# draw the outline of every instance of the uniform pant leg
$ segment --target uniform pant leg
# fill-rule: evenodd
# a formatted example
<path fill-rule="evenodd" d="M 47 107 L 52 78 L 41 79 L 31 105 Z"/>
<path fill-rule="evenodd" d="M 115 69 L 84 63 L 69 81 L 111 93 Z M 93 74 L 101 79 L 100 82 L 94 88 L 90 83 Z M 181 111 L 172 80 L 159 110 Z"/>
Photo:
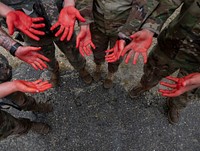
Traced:
<path fill-rule="evenodd" d="M 30 130 L 31 126 L 30 120 L 25 118 L 16 118 L 14 117 L 10 114 L 2 110 L 0 110 L 0 140 L 5 138 L 9 136 L 9 135 L 20 134 L 26 133 Z"/>
<path fill-rule="evenodd" d="M 172 74 L 173 73 L 178 69 L 178 65 L 177 67 L 175 63 L 174 63 L 172 59 L 170 59 L 167 55 L 162 52 L 159 45 L 156 45 L 150 53 L 148 57 L 148 60 L 146 64 L 145 64 L 143 69 L 144 73 L 140 81 L 141 86 L 145 88 L 144 89 L 148 90 L 157 85 L 161 79 Z"/>
<path fill-rule="evenodd" d="M 74 33 L 70 41 L 67 42 L 66 40 L 64 41 L 60 41 L 59 39 L 55 41 L 55 42 L 58 47 L 65 55 L 68 59 L 71 65 L 77 70 L 83 69 L 85 67 L 86 63 L 86 62 L 85 58 L 80 55 L 82 54 L 80 54 L 78 49 L 76 47 L 76 37 L 75 33 Z"/>
<path fill-rule="evenodd" d="M 106 55 L 105 51 L 107 50 L 109 43 L 109 37 L 103 33 L 99 30 L 97 28 L 94 23 L 90 25 L 92 40 L 94 44 L 96 47 L 96 49 L 91 49 L 93 50 L 94 58 L 94 62 L 98 65 L 103 64 L 101 63 L 105 62 L 105 55 Z"/>
<path fill-rule="evenodd" d="M 117 72 L 119 66 L 122 61 L 122 58 L 121 58 L 115 62 L 109 63 L 108 64 L 108 70 L 110 73 L 114 73 Z M 116 36 L 114 36 L 110 37 L 110 48 L 113 48 L 118 38 L 117 34 Z"/>

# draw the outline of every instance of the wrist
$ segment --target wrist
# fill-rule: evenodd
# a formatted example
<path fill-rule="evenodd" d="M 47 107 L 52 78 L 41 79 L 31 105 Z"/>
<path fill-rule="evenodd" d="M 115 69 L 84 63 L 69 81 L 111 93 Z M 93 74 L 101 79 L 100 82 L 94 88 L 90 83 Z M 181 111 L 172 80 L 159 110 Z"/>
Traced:
<path fill-rule="evenodd" d="M 118 40 L 124 40 L 126 46 L 127 45 L 132 41 L 132 39 L 121 32 L 119 32 L 118 35 Z"/>
<path fill-rule="evenodd" d="M 16 42 L 16 43 L 12 45 L 9 51 L 12 56 L 15 56 L 17 49 L 19 52 L 20 47 L 22 47 L 22 45 L 20 43 Z"/>
<path fill-rule="evenodd" d="M 75 4 L 75 1 L 73 0 L 64 0 L 63 8 L 64 7 L 73 6 L 74 8 Z"/>

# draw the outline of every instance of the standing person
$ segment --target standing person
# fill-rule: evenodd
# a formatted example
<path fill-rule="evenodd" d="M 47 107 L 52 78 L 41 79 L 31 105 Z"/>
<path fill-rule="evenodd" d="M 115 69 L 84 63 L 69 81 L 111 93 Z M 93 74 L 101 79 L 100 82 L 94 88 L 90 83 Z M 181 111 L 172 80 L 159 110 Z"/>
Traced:
<path fill-rule="evenodd" d="M 27 33 L 22 31 L 24 40 L 27 45 L 35 46 L 37 47 L 41 46 L 41 50 L 40 52 L 51 60 L 48 64 L 49 68 L 48 68 L 51 73 L 51 77 L 50 81 L 53 85 L 57 85 L 59 81 L 59 65 L 55 57 L 55 49 L 54 42 L 58 47 L 66 56 L 73 67 L 77 70 L 78 70 L 80 76 L 84 81 L 85 82 L 89 84 L 93 81 L 90 75 L 87 71 L 85 67 L 86 66 L 86 62 L 84 58 L 80 56 L 78 49 L 76 49 L 75 44 L 75 38 L 76 36 L 74 32 L 70 32 L 68 38 L 67 38 L 69 41 L 64 40 L 67 34 L 68 33 L 62 34 L 65 35 L 61 37 L 61 42 L 59 37 L 55 37 L 53 32 L 51 30 L 51 26 L 55 23 L 56 23 L 60 16 L 67 12 L 61 11 L 62 14 L 59 15 L 59 12 L 62 8 L 62 3 L 64 3 L 63 8 L 64 9 L 68 8 L 68 6 L 66 2 L 67 0 L 63 1 L 45 0 L 47 1 L 33 0 L 26 1 L 22 0 L 14 1 L 13 0 L 7 1 L 2 0 L 1 2 L 5 3 L 7 5 L 12 7 L 17 10 L 19 9 L 26 13 L 26 14 L 23 13 L 25 17 L 23 19 L 25 25 L 29 18 L 30 17 L 43 17 L 46 26 L 43 30 L 44 33 L 45 31 L 45 35 L 42 35 L 37 32 L 37 37 L 39 37 L 39 39 L 34 37 Z M 5 16 L 6 19 L 14 19 L 12 16 L 20 12 L 11 10 Z M 60 26 L 59 33 L 63 33 L 62 29 L 66 28 L 62 26 Z M 58 32 L 55 36 L 59 36 Z M 30 31 L 34 31 L 34 28 L 33 30 Z"/>
<path fill-rule="evenodd" d="M 155 21 L 157 25 L 156 28 L 148 27 L 153 30 L 158 32 L 162 24 L 168 17 L 165 12 L 172 13 L 174 9 L 182 4 L 180 12 L 177 16 L 159 35 L 157 39 L 158 42 L 149 55 L 148 58 L 147 64 L 144 65 L 144 73 L 141 79 L 139 84 L 131 89 L 129 93 L 130 97 L 133 98 L 157 85 L 161 79 L 179 70 L 178 77 L 182 77 L 195 72 L 199 72 L 200 54 L 200 25 L 200 0 L 191 0 L 190 1 L 184 0 L 180 1 L 172 1 L 174 5 L 168 6 L 164 4 L 171 1 L 160 2 L 160 7 L 153 12 L 150 19 Z M 180 110 L 187 106 L 187 104 L 192 100 L 188 97 L 188 93 L 184 93 L 184 94 L 177 97 L 172 98 L 168 99 L 167 104 L 169 108 L 168 116 L 169 122 L 173 124 L 178 123 L 179 119 Z M 134 42 L 131 43 L 124 49 L 122 54 L 124 54 L 129 50 L 133 51 Z M 194 93 L 200 93 L 196 89 L 191 92 Z M 165 96 L 169 96 L 165 92 L 161 91 Z M 148 25 L 148 19 L 147 18 L 147 23 L 143 25 Z M 164 14 L 163 18 L 160 14 Z M 171 86 L 164 84 L 167 86 Z"/>
<path fill-rule="evenodd" d="M 86 55 L 91 53 L 89 46 L 92 46 L 92 50 L 94 55 L 94 61 L 96 65 L 96 69 L 94 73 L 94 80 L 97 81 L 101 78 L 101 65 L 105 60 L 106 50 L 109 48 L 114 48 L 115 44 L 118 39 L 123 39 L 122 44 L 131 40 L 129 37 L 133 31 L 137 31 L 141 22 L 146 15 L 143 10 L 149 8 L 143 8 L 142 3 L 147 3 L 146 1 L 126 0 L 120 1 L 114 0 L 76 0 L 76 6 L 79 10 L 81 14 L 86 20 L 86 22 L 81 23 L 80 32 L 77 36 L 77 46 L 79 46 L 79 49 L 82 49 Z M 108 73 L 106 78 L 103 83 L 104 88 L 111 88 L 113 85 L 113 81 L 114 73 L 117 72 L 121 60 L 116 61 L 108 64 Z M 159 3 L 153 3 L 151 5 L 155 6 Z"/>
<path fill-rule="evenodd" d="M 38 80 L 34 82 L 30 82 L 22 80 L 9 81 L 12 79 L 12 68 L 9 64 L 6 58 L 0 53 L 0 98 L 3 98 L 3 101 L 0 102 L 0 108 L 3 105 L 8 105 L 16 107 L 18 109 L 28 111 L 44 112 L 48 112 L 52 111 L 52 106 L 47 103 L 37 103 L 34 98 L 25 94 L 25 92 L 29 92 L 33 93 L 42 92 L 52 87 L 53 86 L 46 81 L 42 82 L 42 80 Z M 0 139 L 6 138 L 8 136 L 14 134 L 22 134 L 27 132 L 32 129 L 33 131 L 41 134 L 45 134 L 49 132 L 50 128 L 47 124 L 36 122 L 31 121 L 25 118 L 15 118 L 7 112 L 0 110 Z M 43 61 L 50 61 L 42 55 L 37 53 L 40 48 L 27 46 L 23 46 L 15 41 L 9 36 L 0 28 L 0 45 L 3 47 L 13 55 L 26 62 L 36 69 L 42 69 L 47 67 Z"/>
<path fill-rule="evenodd" d="M 35 110 L 36 104 L 35 105 L 31 102 L 22 104 L 22 102 L 18 100 L 14 100 L 12 103 L 14 104 L 9 104 L 0 102 L 0 141 L 1 140 L 11 135 L 19 134 L 20 135 L 27 133 L 30 130 L 37 133 L 42 134 L 47 134 L 50 130 L 50 126 L 44 123 L 31 121 L 29 119 L 25 118 L 16 118 L 2 109 L 1 107 L 4 105 L 9 105 L 14 107 L 18 109 L 21 109 L 27 111 L 45 111 L 43 110 Z M 50 88 L 51 86 L 52 85 L 47 82 L 42 82 L 42 80 L 39 80 L 32 82 L 21 80 L 17 80 L 13 81 L 5 82 L 2 83 L 2 79 L 0 79 L 0 98 L 6 97 L 6 96 L 17 92 L 24 93 L 24 92 L 35 93 L 42 92 Z M 1 66 L 6 64 L 8 65 L 5 59 L 5 58 L 0 55 L 0 64 Z M 5 72 L 6 68 L 2 68 L 0 69 L 1 77 L 6 76 Z M 41 109 L 46 106 L 43 106 L 41 103 L 40 107 Z"/>

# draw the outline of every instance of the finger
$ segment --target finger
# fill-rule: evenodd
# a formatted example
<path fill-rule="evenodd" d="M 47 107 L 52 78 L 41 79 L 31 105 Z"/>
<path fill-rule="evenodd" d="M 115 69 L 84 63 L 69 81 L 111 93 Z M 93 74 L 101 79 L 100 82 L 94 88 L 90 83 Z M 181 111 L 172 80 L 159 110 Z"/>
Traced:
<path fill-rule="evenodd" d="M 31 27 L 34 28 L 41 28 L 45 27 L 45 24 L 41 23 L 43 24 L 32 24 Z"/>
<path fill-rule="evenodd" d="M 89 55 L 89 53 L 87 49 L 85 48 L 87 47 L 83 47 L 83 50 L 88 57 Z"/>
<path fill-rule="evenodd" d="M 61 26 L 60 28 L 55 35 L 57 37 L 63 32 L 64 28 L 64 26 Z"/>
<path fill-rule="evenodd" d="M 170 76 L 169 76 L 165 77 L 165 78 L 172 81 L 177 82 L 179 81 L 179 78 L 174 77 Z"/>
<path fill-rule="evenodd" d="M 40 91 L 36 88 L 31 88 L 27 87 L 26 90 L 27 93 L 38 93 Z"/>
<path fill-rule="evenodd" d="M 73 34 L 74 30 L 74 25 L 73 25 L 69 28 L 69 32 L 67 37 L 67 41 L 69 41 L 71 38 Z"/>
<path fill-rule="evenodd" d="M 172 84 L 165 82 L 160 82 L 161 85 L 171 88 L 176 88 L 178 86 L 176 84 Z"/>
<path fill-rule="evenodd" d="M 127 55 L 125 61 L 125 62 L 127 65 L 129 61 L 131 56 L 133 55 L 133 51 L 130 51 Z"/>
<path fill-rule="evenodd" d="M 76 12 L 76 17 L 79 21 L 84 22 L 86 21 L 85 18 L 82 17 L 79 11 Z"/>
<path fill-rule="evenodd" d="M 133 40 L 138 38 L 139 35 L 140 37 L 140 32 L 137 32 L 129 37 L 132 39 L 133 39 Z"/>
<path fill-rule="evenodd" d="M 89 53 L 90 56 L 92 53 L 93 53 L 90 45 L 88 45 L 86 46 Z"/>
<path fill-rule="evenodd" d="M 50 29 L 51 31 L 55 29 L 60 25 L 59 22 L 56 22 Z"/>
<path fill-rule="evenodd" d="M 68 27 L 65 27 L 64 32 L 60 39 L 62 41 L 66 38 L 69 30 Z"/>
<path fill-rule="evenodd" d="M 131 50 L 132 47 L 131 42 L 130 44 L 126 46 L 123 50 L 121 55 L 122 57 L 130 50 Z"/>
<path fill-rule="evenodd" d="M 41 40 L 40 39 L 40 38 L 31 33 L 30 31 L 26 30 L 21 30 L 22 32 L 31 38 L 37 41 Z"/>
<path fill-rule="evenodd" d="M 80 45 L 80 41 L 79 34 L 76 39 L 76 47 L 77 49 Z"/>
<path fill-rule="evenodd" d="M 12 35 L 13 35 L 14 31 L 14 27 L 15 29 L 14 24 L 10 19 L 7 19 L 6 21 L 8 28 L 9 34 Z"/>
<path fill-rule="evenodd" d="M 96 49 L 96 47 L 92 41 L 91 42 L 90 44 L 93 49 Z"/>
<path fill-rule="evenodd" d="M 37 85 L 38 84 L 43 81 L 40 79 L 37 80 L 32 82 L 33 83 Z"/>
<path fill-rule="evenodd" d="M 52 88 L 52 84 L 48 84 L 48 85 L 43 86 L 45 87 L 38 88 L 39 92 L 43 92 L 51 88 Z"/>
<path fill-rule="evenodd" d="M 43 68 L 47 68 L 47 66 L 41 59 L 37 58 L 36 60 Z"/>
<path fill-rule="evenodd" d="M 32 18 L 32 22 L 37 22 L 44 21 L 44 18 L 42 17 L 35 17 L 37 18 Z"/>
<path fill-rule="evenodd" d="M 139 56 L 139 53 L 137 51 L 134 56 L 133 63 L 134 64 L 136 64 Z"/>
<path fill-rule="evenodd" d="M 45 35 L 45 32 L 33 29 L 34 28 L 29 28 L 29 31 L 33 33 L 33 34 L 40 35 Z"/>
<path fill-rule="evenodd" d="M 147 53 L 142 53 L 143 59 L 144 64 L 147 63 Z"/>
<path fill-rule="evenodd" d="M 38 67 L 33 63 L 31 63 L 31 66 L 36 70 L 38 70 Z"/>
<path fill-rule="evenodd" d="M 84 57 L 84 55 L 83 48 L 81 47 L 79 47 L 79 51 L 82 56 Z"/>
<path fill-rule="evenodd" d="M 175 92 L 171 93 L 163 93 L 162 95 L 166 97 L 176 97 L 180 95 L 180 93 L 178 92 Z"/>
<path fill-rule="evenodd" d="M 37 84 L 38 89 L 39 88 L 44 86 L 50 83 L 47 81 L 43 81 Z"/>
<path fill-rule="evenodd" d="M 38 58 L 47 62 L 50 62 L 50 59 L 49 59 L 43 55 L 38 53 L 37 56 Z"/>
<path fill-rule="evenodd" d="M 113 47 L 112 49 L 109 49 L 104 52 L 109 53 L 115 52 L 114 51 Z"/>
<path fill-rule="evenodd" d="M 169 90 L 159 89 L 159 92 L 167 94 L 172 93 L 173 93 L 178 90 Z"/>
<path fill-rule="evenodd" d="M 36 61 L 34 61 L 34 64 L 41 70 L 43 70 L 43 67 Z"/>

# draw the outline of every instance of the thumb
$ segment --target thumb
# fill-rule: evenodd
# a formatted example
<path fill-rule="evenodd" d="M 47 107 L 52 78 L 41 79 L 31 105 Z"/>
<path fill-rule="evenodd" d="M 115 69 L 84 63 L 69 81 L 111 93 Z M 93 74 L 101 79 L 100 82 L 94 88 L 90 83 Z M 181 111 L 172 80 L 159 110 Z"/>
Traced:
<path fill-rule="evenodd" d="M 8 17 L 6 20 L 6 23 L 8 27 L 9 34 L 12 35 L 13 35 L 14 31 L 14 27 L 15 29 L 13 21 Z"/>
<path fill-rule="evenodd" d="M 31 51 L 37 51 L 41 50 L 41 47 L 37 47 L 27 46 L 27 50 L 28 49 Z"/>
<path fill-rule="evenodd" d="M 79 21 L 84 22 L 86 21 L 86 19 L 82 17 L 79 11 L 77 11 L 76 16 Z"/>

